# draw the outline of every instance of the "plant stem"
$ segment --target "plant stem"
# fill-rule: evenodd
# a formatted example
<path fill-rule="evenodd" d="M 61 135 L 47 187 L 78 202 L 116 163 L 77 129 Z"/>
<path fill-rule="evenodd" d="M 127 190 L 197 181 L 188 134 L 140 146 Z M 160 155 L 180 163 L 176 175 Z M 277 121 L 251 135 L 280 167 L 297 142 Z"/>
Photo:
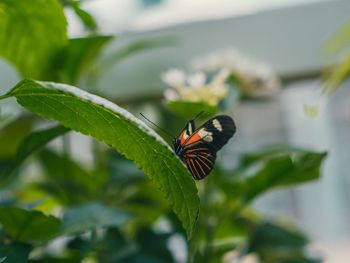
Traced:
<path fill-rule="evenodd" d="M 206 209 L 205 210 L 206 215 L 204 220 L 206 237 L 204 249 L 204 258 L 203 256 L 204 261 L 209 263 L 211 262 L 212 252 L 212 244 L 214 236 L 214 234 L 215 222 L 213 222 L 212 207 L 210 200 L 212 190 L 212 184 L 210 178 L 207 178 L 210 180 L 206 180 L 205 179 L 204 184 L 203 203 Z"/>

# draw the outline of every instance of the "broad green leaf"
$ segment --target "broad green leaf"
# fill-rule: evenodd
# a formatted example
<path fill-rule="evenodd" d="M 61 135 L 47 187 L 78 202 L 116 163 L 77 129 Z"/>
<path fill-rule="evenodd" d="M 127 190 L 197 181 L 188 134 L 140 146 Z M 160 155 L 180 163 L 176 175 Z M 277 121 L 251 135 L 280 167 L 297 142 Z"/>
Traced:
<path fill-rule="evenodd" d="M 28 262 L 28 257 L 30 252 L 32 248 L 29 244 L 21 243 L 12 243 L 8 244 L 0 244 L 0 263 L 24 263 Z"/>
<path fill-rule="evenodd" d="M 245 168 L 249 165 L 253 164 L 255 162 L 259 162 L 263 160 L 266 160 L 274 156 L 278 156 L 291 154 L 297 152 L 307 152 L 305 150 L 287 145 L 282 145 L 278 146 L 275 146 L 266 148 L 262 150 L 256 152 L 252 152 L 246 153 L 241 156 L 240 165 L 241 166 Z"/>
<path fill-rule="evenodd" d="M 266 191 L 276 187 L 282 187 L 294 185 L 314 180 L 320 177 L 322 163 L 327 154 L 325 153 L 318 153 L 301 151 L 287 154 L 283 154 L 269 157 L 265 160 L 255 163 L 256 167 L 248 167 L 248 172 L 247 177 L 244 181 L 244 185 L 242 191 L 245 201 L 249 201 Z M 248 174 L 252 169 L 257 171 L 252 174 Z"/>
<path fill-rule="evenodd" d="M 10 62 L 17 68 L 21 75 L 28 78 L 45 79 L 49 79 L 48 74 L 53 64 L 58 51 L 65 46 L 67 42 L 66 27 L 66 21 L 62 7 L 57 0 L 15 0 L 0 0 L 0 55 Z"/>
<path fill-rule="evenodd" d="M 54 83 L 23 80 L 7 94 L 0 98 L 4 98 L 12 96 L 17 98 L 18 103 L 29 110 L 45 118 L 56 120 L 64 126 L 91 136 L 112 146 L 129 159 L 134 161 L 137 166 L 152 180 L 169 201 L 174 211 L 182 222 L 190 239 L 193 232 L 199 209 L 199 201 L 196 186 L 188 171 L 169 146 L 157 134 L 141 121 L 122 108 L 102 98 L 95 96 L 71 86 Z"/>
<path fill-rule="evenodd" d="M 58 74 L 58 78 L 64 82 L 74 84 L 78 82 L 83 73 L 85 73 L 89 70 L 91 70 L 92 65 L 96 58 L 100 53 L 102 48 L 114 38 L 111 36 L 90 36 L 92 37 L 70 39 L 68 44 L 66 48 L 62 52 L 57 61 Z"/>
<path fill-rule="evenodd" d="M 8 234 L 15 240 L 22 241 L 45 241 L 49 240 L 57 235 L 59 231 L 61 224 L 60 220 L 52 216 L 45 215 L 41 212 L 37 211 L 30 211 L 19 208 L 13 207 L 4 207 L 0 209 L 0 223 Z"/>
<path fill-rule="evenodd" d="M 0 170 L 1 183 L 5 182 L 14 171 L 22 164 L 24 160 L 34 152 L 52 140 L 65 133 L 70 129 L 60 126 L 55 127 L 51 128 L 45 130 L 34 132 L 25 137 L 20 143 L 18 147 L 16 157 L 10 161 L 6 168 Z"/>
<path fill-rule="evenodd" d="M 68 209 L 63 216 L 61 233 L 65 234 L 69 234 L 80 233 L 84 232 L 98 228 L 105 227 L 119 227 L 126 223 L 131 217 L 131 215 L 98 203 L 92 203 Z"/>
<path fill-rule="evenodd" d="M 192 119 L 196 116 L 201 112 L 204 112 L 201 114 L 201 118 L 209 118 L 214 116 L 219 111 L 218 107 L 208 105 L 207 103 L 203 102 L 197 102 L 175 101 L 167 101 L 166 103 L 165 101 L 165 106 L 171 110 L 171 111 L 187 120 Z"/>

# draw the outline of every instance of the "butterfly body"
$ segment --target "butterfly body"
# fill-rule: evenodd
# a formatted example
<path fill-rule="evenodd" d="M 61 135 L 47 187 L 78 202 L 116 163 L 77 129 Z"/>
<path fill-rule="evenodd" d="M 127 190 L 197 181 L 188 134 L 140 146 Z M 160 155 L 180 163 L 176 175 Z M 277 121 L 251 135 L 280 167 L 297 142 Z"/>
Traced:
<path fill-rule="evenodd" d="M 177 138 L 174 139 L 174 151 L 187 167 L 194 179 L 199 180 L 205 178 L 210 173 L 214 166 L 216 158 L 216 154 L 228 141 L 232 137 L 236 130 L 236 127 L 232 118 L 226 115 L 219 115 L 209 120 L 196 130 L 194 120 L 188 121 L 185 127 Z"/>

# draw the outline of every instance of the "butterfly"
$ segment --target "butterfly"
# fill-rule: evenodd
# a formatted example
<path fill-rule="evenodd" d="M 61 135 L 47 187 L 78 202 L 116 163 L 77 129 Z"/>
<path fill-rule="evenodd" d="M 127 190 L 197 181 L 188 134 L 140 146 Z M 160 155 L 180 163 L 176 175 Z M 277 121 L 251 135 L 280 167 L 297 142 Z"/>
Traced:
<path fill-rule="evenodd" d="M 173 141 L 174 150 L 176 154 L 188 168 L 194 179 L 200 180 L 206 177 L 212 170 L 214 166 L 217 152 L 223 147 L 234 134 L 236 131 L 236 126 L 232 118 L 226 115 L 219 115 L 210 119 L 197 129 L 195 127 L 194 119 L 189 121 L 179 135 Z"/>

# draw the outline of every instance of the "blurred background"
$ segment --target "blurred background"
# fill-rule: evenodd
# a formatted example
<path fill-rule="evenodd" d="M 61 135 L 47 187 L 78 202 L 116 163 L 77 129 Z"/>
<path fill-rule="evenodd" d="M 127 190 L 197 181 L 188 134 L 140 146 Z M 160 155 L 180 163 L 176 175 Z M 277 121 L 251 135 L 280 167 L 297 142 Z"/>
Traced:
<path fill-rule="evenodd" d="M 224 60 L 238 53 L 269 66 L 271 71 L 278 77 L 280 83 L 278 91 L 260 100 L 250 98 L 240 101 L 231 110 L 239 131 L 220 154 L 223 166 L 228 169 L 235 167 L 236 163 L 231 161 L 244 153 L 251 152 L 267 147 L 287 144 L 316 151 L 328 151 L 321 178 L 317 181 L 302 185 L 270 192 L 253 202 L 252 206 L 265 217 L 295 225 L 309 236 L 312 241 L 309 246 L 324 258 L 325 263 L 347 263 L 350 258 L 350 179 L 349 172 L 350 150 L 350 81 L 344 81 L 332 95 L 325 98 L 321 93 L 325 69 L 337 63 L 345 54 L 329 54 L 325 48 L 335 35 L 350 19 L 350 2 L 346 0 L 227 0 L 218 1 L 200 0 L 195 1 L 175 0 L 91 0 L 81 2 L 81 7 L 95 17 L 100 33 L 117 36 L 103 52 L 102 57 L 109 58 L 116 49 L 121 49 L 138 40 L 159 39 L 159 46 L 131 56 L 117 63 L 111 63 L 101 75 L 96 85 L 99 92 L 114 101 L 132 105 L 131 109 L 141 110 L 155 121 L 159 121 L 156 108 L 145 105 L 145 101 L 161 100 L 168 83 L 164 82 L 164 73 L 170 69 L 190 71 L 212 63 L 230 63 Z M 73 158 L 88 165 L 94 157 L 90 152 L 80 150 L 91 147 L 87 137 L 75 133 L 71 134 Z M 0 88 L 2 94 L 21 79 L 12 66 L 4 60 L 0 60 Z M 80 37 L 86 35 L 86 29 L 71 9 L 66 7 L 69 37 Z M 1 103 L 2 114 L 21 110 L 13 101 Z M 308 114 L 307 110 L 310 105 L 315 106 L 313 114 Z M 84 80 L 81 85 L 87 85 L 88 80 Z"/>

